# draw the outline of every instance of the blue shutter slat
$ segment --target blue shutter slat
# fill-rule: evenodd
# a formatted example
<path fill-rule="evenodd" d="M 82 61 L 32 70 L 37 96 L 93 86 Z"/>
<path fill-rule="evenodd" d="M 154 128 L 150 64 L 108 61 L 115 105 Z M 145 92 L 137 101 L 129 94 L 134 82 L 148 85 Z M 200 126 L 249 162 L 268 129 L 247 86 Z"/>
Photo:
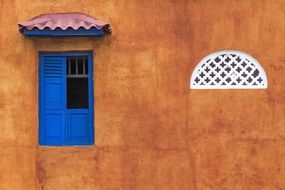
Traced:
<path fill-rule="evenodd" d="M 65 61 L 65 57 L 63 56 L 54 56 L 52 57 L 45 57 L 43 58 L 44 70 L 44 92 L 45 106 L 44 104 L 45 109 L 65 109 L 66 105 L 66 83 L 66 79 L 65 75 L 66 75 Z M 50 65 L 54 66 L 58 68 L 57 70 L 51 69 L 47 69 L 46 65 Z"/>
<path fill-rule="evenodd" d="M 40 66 L 40 107 L 40 145 L 60 145 L 64 144 L 65 139 L 66 113 L 66 79 L 65 56 L 42 56 Z"/>

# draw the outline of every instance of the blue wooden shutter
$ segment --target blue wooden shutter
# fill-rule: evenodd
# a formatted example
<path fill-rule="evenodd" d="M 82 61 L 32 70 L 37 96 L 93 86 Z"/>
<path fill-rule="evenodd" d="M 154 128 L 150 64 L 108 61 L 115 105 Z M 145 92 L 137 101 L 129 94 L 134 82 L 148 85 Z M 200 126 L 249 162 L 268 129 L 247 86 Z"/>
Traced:
<path fill-rule="evenodd" d="M 94 140 L 93 113 L 93 73 L 92 56 L 88 55 L 87 61 L 88 67 L 88 99 L 89 97 L 88 104 L 88 108 L 72 109 L 67 109 L 67 137 L 69 145 L 90 145 L 94 144 Z"/>
<path fill-rule="evenodd" d="M 40 145 L 60 145 L 64 144 L 65 140 L 66 112 L 66 69 L 65 56 L 41 56 L 40 65 L 40 114 Z"/>

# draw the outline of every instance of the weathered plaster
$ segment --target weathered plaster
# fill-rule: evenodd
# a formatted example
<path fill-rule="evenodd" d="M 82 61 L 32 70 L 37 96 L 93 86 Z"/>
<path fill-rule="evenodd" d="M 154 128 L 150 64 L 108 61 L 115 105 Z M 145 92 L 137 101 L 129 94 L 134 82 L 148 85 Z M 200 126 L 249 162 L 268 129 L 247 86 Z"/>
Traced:
<path fill-rule="evenodd" d="M 153 189 L 218 190 L 263 190 L 285 189 L 285 118 L 285 79 L 284 75 L 285 45 L 285 1 L 281 0 L 268 1 L 264 0 L 191 0 L 167 1 L 151 0 L 128 1 L 102 0 L 61 0 L 1 0 L 0 5 L 0 171 L 0 190 L 31 190 L 35 189 L 54 190 L 136 189 L 149 190 Z M 38 116 L 37 105 L 38 93 L 38 51 L 77 51 L 79 50 L 94 51 L 95 115 L 95 146 L 85 147 L 41 147 L 37 146 Z M 258 59 L 267 73 L 269 85 L 267 90 L 190 90 L 189 85 L 190 76 L 195 66 L 205 56 L 221 49 L 233 49 L 246 52 Z M 48 38 L 40 39 L 23 37 L 17 30 L 17 24 L 44 12 L 83 12 L 110 22 L 114 34 L 103 38 Z"/>

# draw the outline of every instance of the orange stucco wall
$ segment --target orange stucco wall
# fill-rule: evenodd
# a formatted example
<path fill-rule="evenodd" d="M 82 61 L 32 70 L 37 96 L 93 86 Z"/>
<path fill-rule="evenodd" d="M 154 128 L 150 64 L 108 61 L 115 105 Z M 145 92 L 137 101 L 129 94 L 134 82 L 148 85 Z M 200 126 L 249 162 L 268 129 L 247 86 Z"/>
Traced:
<path fill-rule="evenodd" d="M 136 190 L 176 189 L 181 190 L 278 190 L 285 189 L 285 50 L 285 0 L 164 0 L 96 0 L 0 0 L 0 190 L 79 190 Z M 95 66 L 95 146 L 85 147 L 41 147 L 37 146 L 38 132 L 37 88 L 38 78 L 38 51 L 69 51 L 71 50 L 93 50 Z M 268 90 L 189 90 L 189 79 L 196 64 L 205 56 L 215 51 L 224 49 L 233 49 L 247 52 L 259 60 L 267 73 L 269 84 Z M 17 30 L 17 24 L 39 14 L 50 12 L 79 12 L 86 13 L 111 23 L 113 34 L 104 38 L 93 38 L 35 39 L 23 37 Z"/>

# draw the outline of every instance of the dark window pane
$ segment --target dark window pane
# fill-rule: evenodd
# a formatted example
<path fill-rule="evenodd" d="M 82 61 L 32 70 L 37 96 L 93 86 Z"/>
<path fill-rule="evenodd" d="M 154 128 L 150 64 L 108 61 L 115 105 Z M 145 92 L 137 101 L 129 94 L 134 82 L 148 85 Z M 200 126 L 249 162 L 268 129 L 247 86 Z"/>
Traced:
<path fill-rule="evenodd" d="M 70 109 L 88 109 L 88 78 L 67 78 L 67 108 Z"/>
<path fill-rule="evenodd" d="M 69 74 L 69 59 L 67 59 L 66 62 L 66 74 Z"/>
<path fill-rule="evenodd" d="M 83 60 L 82 59 L 78 59 L 78 74 L 83 74 Z"/>
<path fill-rule="evenodd" d="M 85 59 L 85 65 L 84 63 L 85 67 L 85 74 L 88 74 L 88 62 L 86 57 Z"/>
<path fill-rule="evenodd" d="M 70 58 L 71 70 L 71 74 L 76 74 L 76 60 L 74 58 Z"/>

